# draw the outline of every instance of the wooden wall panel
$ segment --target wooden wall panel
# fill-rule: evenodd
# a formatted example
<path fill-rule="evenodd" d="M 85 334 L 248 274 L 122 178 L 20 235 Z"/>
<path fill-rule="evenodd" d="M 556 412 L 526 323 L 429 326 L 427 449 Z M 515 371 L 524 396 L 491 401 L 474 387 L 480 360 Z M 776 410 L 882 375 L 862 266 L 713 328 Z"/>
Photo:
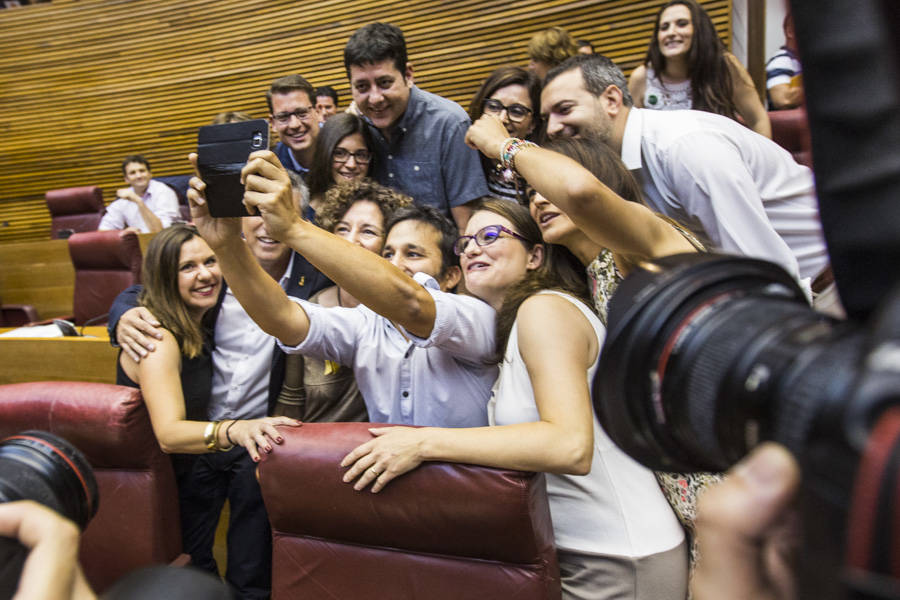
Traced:
<path fill-rule="evenodd" d="M 365 1 L 325 0 L 314 3 L 279 0 L 57 0 L 53 3 L 0 11 L 0 242 L 48 238 L 50 219 L 43 200 L 45 190 L 78 185 L 99 184 L 108 203 L 121 183 L 119 163 L 126 154 L 144 153 L 158 176 L 187 173 L 186 155 L 195 145 L 196 129 L 222 110 L 242 110 L 259 117 L 267 115 L 264 94 L 270 80 L 285 74 L 301 73 L 315 85 L 331 85 L 338 89 L 343 107 L 350 101 L 342 61 L 343 46 L 350 34 L 363 24 L 376 20 L 391 21 L 404 29 L 417 85 L 467 105 L 481 81 L 496 65 L 526 63 L 525 50 L 530 35 L 553 24 L 565 27 L 577 38 L 587 38 L 629 72 L 644 55 L 659 1 L 607 0 L 471 0 Z M 731 0 L 702 1 L 728 43 Z"/>

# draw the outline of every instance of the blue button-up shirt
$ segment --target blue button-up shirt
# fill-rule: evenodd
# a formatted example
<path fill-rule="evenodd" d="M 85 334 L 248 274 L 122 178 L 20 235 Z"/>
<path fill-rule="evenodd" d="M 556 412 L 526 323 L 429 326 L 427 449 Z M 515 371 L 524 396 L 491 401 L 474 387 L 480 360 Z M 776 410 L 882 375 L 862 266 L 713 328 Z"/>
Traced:
<path fill-rule="evenodd" d="M 457 103 L 412 86 L 407 109 L 391 130 L 391 139 L 387 140 L 381 132 L 367 120 L 375 141 L 376 162 L 373 176 L 379 183 L 399 190 L 409 195 L 418 203 L 436 207 L 449 217 L 451 207 L 459 206 L 489 193 L 481 165 L 478 152 L 467 146 L 464 140 L 471 122 L 466 112 Z"/>
<path fill-rule="evenodd" d="M 310 325 L 306 339 L 297 346 L 281 346 L 286 353 L 298 353 L 351 366 L 372 422 L 449 427 L 471 427 L 488 425 L 487 404 L 499 368 L 488 362 L 495 349 L 495 311 L 487 304 L 475 298 L 440 291 L 436 279 L 419 272 L 414 279 L 425 286 L 434 299 L 436 311 L 434 328 L 426 340 L 403 332 L 388 320 L 362 305 L 355 308 L 327 308 L 292 297 L 308 314 Z"/>

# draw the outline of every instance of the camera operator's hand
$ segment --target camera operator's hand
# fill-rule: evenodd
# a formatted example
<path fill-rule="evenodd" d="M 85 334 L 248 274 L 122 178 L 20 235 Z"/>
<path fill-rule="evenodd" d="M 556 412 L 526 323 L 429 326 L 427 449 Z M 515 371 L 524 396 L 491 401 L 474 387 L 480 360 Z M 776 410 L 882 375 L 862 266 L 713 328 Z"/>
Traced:
<path fill-rule="evenodd" d="M 794 582 L 794 559 L 799 541 L 796 512 L 792 503 L 800 484 L 800 468 L 787 450 L 777 444 L 767 443 L 760 446 L 730 470 L 725 480 L 708 489 L 700 498 L 696 523 L 700 558 L 692 585 L 693 597 L 697 600 L 792 600 L 796 597 Z"/>
<path fill-rule="evenodd" d="M 190 179 L 187 192 L 191 213 L 192 220 L 201 235 L 214 251 L 221 247 L 229 242 L 239 241 L 241 234 L 241 219 L 237 217 L 223 218 L 217 218 L 210 215 L 205 195 L 206 183 L 200 178 L 197 166 L 197 153 L 189 153 L 189 160 L 194 168 L 195 176 Z"/>
<path fill-rule="evenodd" d="M 14 538 L 30 550 L 22 571 L 17 591 L 13 600 L 41 600 L 50 598 L 65 600 L 96 600 L 95 596 L 86 581 L 77 560 L 80 534 L 75 524 L 48 508 L 33 501 L 19 501 L 0 504 L 0 536 Z"/>

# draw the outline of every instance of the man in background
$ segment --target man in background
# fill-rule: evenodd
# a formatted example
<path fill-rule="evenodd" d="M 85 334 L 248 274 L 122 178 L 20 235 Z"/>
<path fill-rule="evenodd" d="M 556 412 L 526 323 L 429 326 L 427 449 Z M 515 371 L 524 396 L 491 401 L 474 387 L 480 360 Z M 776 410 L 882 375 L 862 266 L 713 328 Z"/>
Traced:
<path fill-rule="evenodd" d="M 170 225 L 176 219 L 180 218 L 180 211 L 177 196 L 173 190 L 163 183 L 153 179 L 149 163 L 142 155 L 132 155 L 125 158 L 122 163 L 123 177 L 130 186 L 116 190 L 117 199 L 109 205 L 98 226 L 98 230 L 130 230 L 141 233 L 155 233 Z"/>
<path fill-rule="evenodd" d="M 266 94 L 269 111 L 268 121 L 280 139 L 274 150 L 284 167 L 298 173 L 305 178 L 312 163 L 316 139 L 319 131 L 319 114 L 315 106 L 316 93 L 310 83 L 300 75 L 289 75 L 274 80 Z"/>

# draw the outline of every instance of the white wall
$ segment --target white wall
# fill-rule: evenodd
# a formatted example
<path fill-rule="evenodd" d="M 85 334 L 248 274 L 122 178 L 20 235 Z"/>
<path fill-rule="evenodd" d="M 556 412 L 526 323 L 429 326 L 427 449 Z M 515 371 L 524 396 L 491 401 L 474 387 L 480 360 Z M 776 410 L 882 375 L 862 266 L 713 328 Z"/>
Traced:
<path fill-rule="evenodd" d="M 784 43 L 782 24 L 786 12 L 787 0 L 765 0 L 765 21 L 766 25 L 765 38 L 765 50 L 764 55 L 766 59 L 774 54 Z M 732 7 L 732 51 L 741 62 L 746 65 L 747 61 L 747 0 L 733 0 Z"/>

